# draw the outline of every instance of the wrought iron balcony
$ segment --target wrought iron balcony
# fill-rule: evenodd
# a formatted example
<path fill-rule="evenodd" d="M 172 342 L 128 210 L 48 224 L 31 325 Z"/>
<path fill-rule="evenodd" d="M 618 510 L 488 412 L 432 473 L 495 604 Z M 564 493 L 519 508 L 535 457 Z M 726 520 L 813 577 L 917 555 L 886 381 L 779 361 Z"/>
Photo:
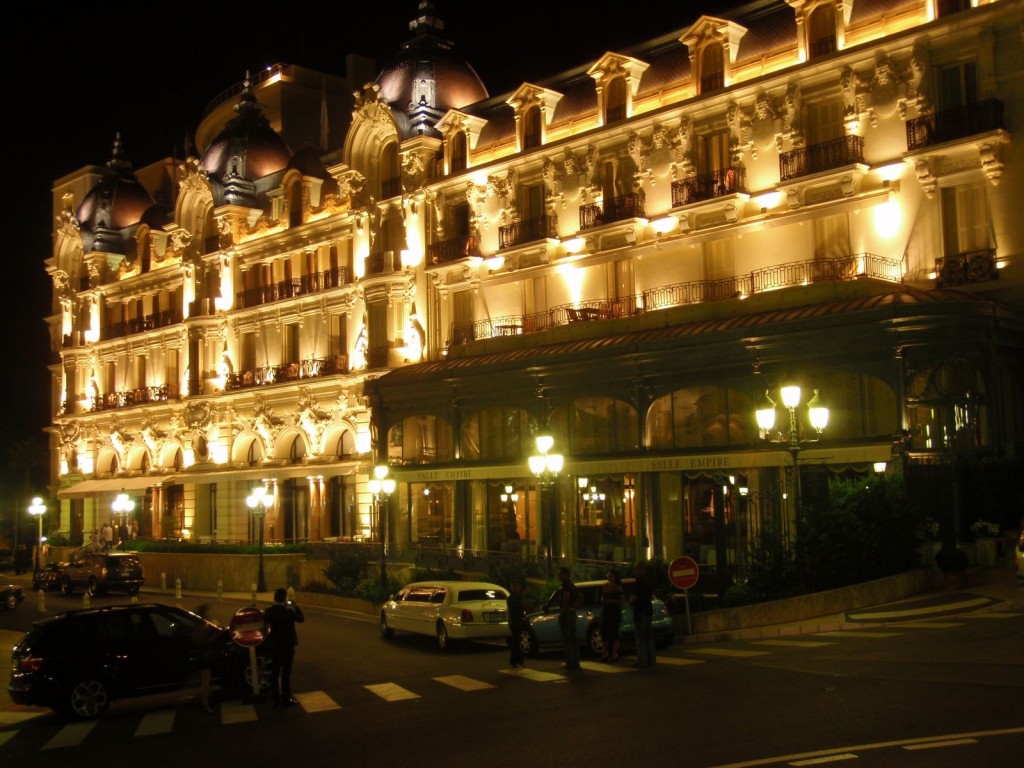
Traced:
<path fill-rule="evenodd" d="M 151 314 L 144 317 L 132 319 L 107 325 L 101 328 L 100 336 L 101 340 L 106 340 L 128 336 L 169 326 L 181 322 L 181 314 L 175 310 L 167 310 L 162 312 Z"/>
<path fill-rule="evenodd" d="M 747 192 L 745 172 L 744 168 L 730 167 L 715 171 L 709 174 L 698 176 L 694 176 L 671 182 L 672 207 L 676 207 L 720 197 L 731 194 Z"/>
<path fill-rule="evenodd" d="M 446 240 L 432 243 L 426 247 L 430 265 L 437 265 L 472 256 L 481 257 L 478 240 L 473 235 L 462 235 Z"/>
<path fill-rule="evenodd" d="M 93 411 L 99 411 L 167 401 L 172 396 L 177 397 L 176 388 L 172 394 L 172 390 L 166 385 L 145 387 L 129 390 L 106 393 L 97 398 L 93 405 Z"/>
<path fill-rule="evenodd" d="M 1003 103 L 998 100 L 992 99 L 915 118 L 906 122 L 908 151 L 956 140 L 991 131 L 1004 128 L 1003 113 Z"/>
<path fill-rule="evenodd" d="M 781 154 L 779 158 L 780 166 L 780 181 L 784 182 L 808 175 L 844 167 L 857 163 L 863 163 L 863 138 L 858 136 L 846 136 L 805 147 L 800 147 Z"/>
<path fill-rule="evenodd" d="M 603 205 L 595 204 L 581 205 L 579 211 L 580 230 L 588 229 L 603 225 L 633 218 L 646 218 L 645 207 L 645 195 L 642 190 L 625 195 L 604 200 Z"/>
<path fill-rule="evenodd" d="M 324 291 L 344 285 L 347 281 L 347 271 L 344 267 L 313 273 L 293 279 L 253 288 L 236 293 L 235 308 L 248 308 L 287 299 L 306 294 Z"/>
<path fill-rule="evenodd" d="M 343 354 L 322 358 L 309 357 L 300 361 L 260 367 L 254 369 L 235 372 L 228 375 L 225 385 L 226 390 L 236 390 L 344 373 L 348 372 L 348 356 Z"/>
<path fill-rule="evenodd" d="M 557 238 L 556 223 L 555 217 L 542 216 L 512 223 L 499 228 L 499 249 L 510 248 L 548 238 Z"/>
<path fill-rule="evenodd" d="M 979 249 L 936 259 L 935 271 L 936 275 L 936 284 L 939 288 L 998 279 L 994 249 Z"/>
<path fill-rule="evenodd" d="M 366 275 L 379 275 L 393 273 L 401 270 L 401 262 L 399 250 L 387 250 L 369 254 L 366 260 Z"/>
<path fill-rule="evenodd" d="M 400 195 L 402 191 L 401 176 L 386 178 L 381 181 L 381 198 L 386 199 Z"/>

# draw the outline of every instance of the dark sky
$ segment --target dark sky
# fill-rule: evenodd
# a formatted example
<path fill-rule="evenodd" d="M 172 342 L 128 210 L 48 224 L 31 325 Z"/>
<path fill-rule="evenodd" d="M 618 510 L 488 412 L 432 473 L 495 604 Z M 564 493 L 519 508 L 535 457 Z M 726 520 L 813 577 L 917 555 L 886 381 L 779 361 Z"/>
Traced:
<path fill-rule="evenodd" d="M 5 111 L 5 131 L 15 173 L 10 176 L 5 223 L 15 236 L 8 241 L 6 257 L 13 268 L 2 283 L 7 327 L 4 359 L 14 362 L 0 378 L 4 405 L 0 410 L 0 435 L 6 440 L 37 432 L 49 422 L 48 344 L 42 319 L 49 311 L 50 285 L 43 266 L 51 251 L 51 190 L 53 181 L 88 164 L 104 164 L 109 158 L 115 133 L 120 132 L 133 165 L 139 168 L 181 149 L 186 131 L 197 123 L 206 104 L 219 93 L 241 81 L 245 73 L 279 61 L 343 75 L 345 55 L 352 51 L 385 63 L 410 36 L 407 23 L 416 15 L 417 0 L 381 0 L 316 5 L 311 16 L 305 3 L 192 5 L 189 17 L 178 16 L 178 6 L 157 6 L 152 16 L 126 15 L 110 9 L 111 4 L 73 4 L 69 7 L 35 2 L 22 23 L 9 25 L 8 82 L 15 89 Z M 509 9 L 510 17 L 496 18 L 488 4 L 436 0 L 434 5 L 456 50 L 474 66 L 492 96 L 506 92 L 523 83 L 594 61 L 607 50 L 621 50 L 692 24 L 701 14 L 740 4 L 735 2 L 668 1 L 639 3 L 541 2 L 527 0 L 492 6 Z"/>

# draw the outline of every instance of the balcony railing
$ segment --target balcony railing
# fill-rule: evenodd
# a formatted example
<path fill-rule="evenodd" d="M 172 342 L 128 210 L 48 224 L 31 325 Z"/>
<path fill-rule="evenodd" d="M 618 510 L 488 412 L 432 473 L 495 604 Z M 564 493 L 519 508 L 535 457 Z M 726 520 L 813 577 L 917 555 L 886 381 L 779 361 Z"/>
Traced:
<path fill-rule="evenodd" d="M 141 318 L 136 318 L 125 321 L 109 324 L 101 328 L 100 337 L 102 341 L 150 331 L 176 324 L 181 322 L 181 314 L 175 310 L 167 310 L 162 312 L 151 314 Z"/>
<path fill-rule="evenodd" d="M 605 200 L 602 205 L 596 204 L 581 205 L 579 211 L 580 231 L 632 218 L 647 218 L 644 207 L 645 201 L 645 194 L 641 191 Z"/>
<path fill-rule="evenodd" d="M 370 369 L 377 369 L 387 367 L 391 349 L 388 345 L 368 347 L 366 354 L 367 366 Z"/>
<path fill-rule="evenodd" d="M 716 170 L 709 174 L 690 177 L 672 182 L 671 188 L 672 206 L 676 207 L 720 197 L 731 194 L 747 192 L 745 169 L 733 167 Z"/>
<path fill-rule="evenodd" d="M 93 405 L 93 411 L 99 411 L 167 401 L 171 395 L 171 391 L 167 385 L 160 385 L 107 393 L 96 399 Z M 175 390 L 174 397 L 178 396 Z"/>
<path fill-rule="evenodd" d="M 557 326 L 592 320 L 620 318 L 675 307 L 742 297 L 783 288 L 819 282 L 839 282 L 860 279 L 875 279 L 898 284 L 902 278 L 900 262 L 865 253 L 833 259 L 818 259 L 781 264 L 726 279 L 680 283 L 648 289 L 641 294 L 603 300 L 593 300 L 557 306 L 543 312 L 526 315 L 505 316 L 451 327 L 451 344 L 461 344 L 480 339 L 536 333 Z"/>
<path fill-rule="evenodd" d="M 971 0 L 939 0 L 938 5 L 938 17 L 942 18 L 961 11 L 971 9 Z"/>
<path fill-rule="evenodd" d="M 481 257 L 478 240 L 473 235 L 462 235 L 450 239 L 429 244 L 427 248 L 427 253 L 430 265 L 437 265 L 472 256 Z"/>
<path fill-rule="evenodd" d="M 836 169 L 856 163 L 863 163 L 863 138 L 858 136 L 846 136 L 805 147 L 800 147 L 780 155 L 780 181 L 784 182 L 811 174 Z"/>
<path fill-rule="evenodd" d="M 815 58 L 835 52 L 837 48 L 836 38 L 835 35 L 828 35 L 811 41 L 809 48 L 810 58 Z"/>
<path fill-rule="evenodd" d="M 906 122 L 908 152 L 910 151 L 991 131 L 1004 128 L 1003 115 L 1003 105 L 1001 101 L 993 99 L 928 115 L 923 115 Z"/>
<path fill-rule="evenodd" d="M 365 262 L 367 275 L 379 275 L 393 273 L 401 270 L 401 265 L 400 252 L 395 250 L 386 250 L 369 254 Z"/>
<path fill-rule="evenodd" d="M 557 238 L 556 221 L 554 217 L 550 217 L 546 215 L 504 225 L 499 228 L 499 249 L 510 248 L 548 238 Z"/>
<path fill-rule="evenodd" d="M 940 287 L 946 287 L 993 280 L 998 278 L 994 249 L 979 249 L 936 259 L 935 271 L 936 275 L 936 285 Z"/>
<path fill-rule="evenodd" d="M 381 181 L 381 195 L 382 199 L 386 199 L 398 196 L 402 191 L 401 176 L 395 176 L 397 177 L 386 178 Z"/>
<path fill-rule="evenodd" d="M 236 293 L 235 307 L 239 309 L 252 307 L 292 298 L 306 294 L 320 292 L 341 286 L 347 282 L 347 271 L 344 267 L 313 273 L 289 280 L 244 290 Z"/>
<path fill-rule="evenodd" d="M 718 71 L 705 76 L 701 77 L 700 82 L 700 94 L 705 94 L 724 88 L 724 72 Z"/>
<path fill-rule="evenodd" d="M 300 361 L 260 367 L 250 370 L 245 370 L 229 374 L 225 383 L 226 390 L 236 390 L 344 373 L 348 372 L 348 355 L 336 355 L 323 358 L 307 358 Z"/>

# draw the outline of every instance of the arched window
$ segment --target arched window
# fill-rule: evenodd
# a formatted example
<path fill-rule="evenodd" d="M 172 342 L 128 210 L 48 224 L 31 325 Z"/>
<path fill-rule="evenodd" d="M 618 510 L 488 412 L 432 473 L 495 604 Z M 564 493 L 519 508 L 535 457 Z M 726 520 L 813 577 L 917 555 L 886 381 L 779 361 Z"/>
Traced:
<path fill-rule="evenodd" d="M 334 450 L 334 457 L 343 459 L 351 457 L 356 453 L 354 437 L 353 433 L 349 430 L 344 430 L 337 439 Z"/>
<path fill-rule="evenodd" d="M 460 437 L 461 456 L 467 460 L 507 460 L 525 457 L 534 449 L 530 441 L 529 418 L 528 413 L 519 409 L 498 406 L 484 409 L 479 414 L 474 414 L 465 419 Z"/>
<path fill-rule="evenodd" d="M 836 33 L 836 21 L 835 10 L 831 3 L 822 3 L 810 13 L 808 25 L 808 52 L 809 58 L 816 58 L 833 52 L 837 50 Z"/>
<path fill-rule="evenodd" d="M 612 79 L 607 85 L 605 99 L 605 122 L 609 124 L 627 118 L 627 88 L 625 78 L 620 76 Z"/>
<path fill-rule="evenodd" d="M 401 181 L 398 146 L 397 142 L 390 141 L 381 149 L 380 166 L 380 175 L 381 183 L 380 194 L 381 200 L 401 195 Z"/>
<path fill-rule="evenodd" d="M 255 439 L 249 442 L 247 451 L 246 462 L 249 466 L 256 466 L 260 463 L 261 457 L 261 452 L 256 440 Z"/>
<path fill-rule="evenodd" d="M 289 462 L 293 464 L 301 463 L 304 455 L 305 455 L 305 444 L 301 436 L 296 435 L 291 443 L 289 453 Z"/>
<path fill-rule="evenodd" d="M 525 150 L 541 146 L 542 141 L 541 124 L 541 115 L 539 106 L 532 106 L 527 109 L 523 115 L 523 137 L 522 148 Z"/>
<path fill-rule="evenodd" d="M 434 416 L 423 415 L 404 418 L 402 423 L 391 428 L 388 434 L 387 454 L 389 461 L 398 464 L 429 464 L 452 461 L 454 457 L 454 449 L 452 429 L 450 424 Z"/>
<path fill-rule="evenodd" d="M 704 48 L 701 56 L 700 83 L 700 93 L 705 94 L 720 89 L 724 87 L 724 57 L 722 44 L 717 43 L 711 43 Z"/>
<path fill-rule="evenodd" d="M 465 133 L 461 131 L 457 131 L 452 137 L 451 142 L 450 169 L 450 173 L 457 173 L 465 170 L 467 166 L 467 143 Z"/>
<path fill-rule="evenodd" d="M 907 395 L 907 413 L 912 435 L 912 448 L 918 450 L 936 450 L 971 449 L 991 444 L 991 438 L 987 403 L 988 399 L 983 375 L 972 360 L 959 359 L 948 361 L 932 369 L 918 373 L 911 382 Z"/>
<path fill-rule="evenodd" d="M 629 403 L 609 397 L 585 397 L 574 400 L 569 406 L 557 409 L 552 416 L 550 426 L 556 437 L 556 445 L 566 446 L 566 442 L 558 442 L 561 435 L 567 435 L 568 447 L 559 449 L 574 455 L 592 455 L 628 451 L 637 448 L 637 416 L 634 407 Z"/>
<path fill-rule="evenodd" d="M 661 449 L 700 448 L 750 444 L 755 433 L 751 426 L 754 417 L 749 397 L 738 390 L 714 385 L 703 385 L 677 390 L 659 398 L 652 404 L 647 417 L 647 439 L 650 448 Z"/>

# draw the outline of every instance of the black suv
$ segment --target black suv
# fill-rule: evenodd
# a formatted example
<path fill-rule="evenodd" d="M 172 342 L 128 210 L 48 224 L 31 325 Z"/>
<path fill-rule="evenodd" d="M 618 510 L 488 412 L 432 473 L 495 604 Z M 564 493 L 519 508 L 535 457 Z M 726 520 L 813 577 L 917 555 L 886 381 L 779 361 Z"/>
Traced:
<path fill-rule="evenodd" d="M 78 590 L 86 591 L 93 596 L 100 595 L 113 590 L 126 592 L 130 595 L 136 595 L 144 583 L 144 570 L 137 553 L 103 551 L 92 549 L 84 549 L 73 553 L 70 561 L 62 566 L 61 589 L 63 593 L 69 595 Z"/>
<path fill-rule="evenodd" d="M 234 643 L 229 630 L 179 607 L 156 604 L 131 604 L 70 611 L 35 622 L 26 636 L 13 647 L 8 695 L 15 704 L 51 707 L 79 719 L 99 718 L 113 700 L 170 691 L 198 684 L 199 668 L 210 667 L 212 681 L 230 690 L 251 691 L 251 668 L 247 649 Z M 262 654 L 262 646 L 257 649 L 258 678 L 265 686 L 269 681 L 269 658 Z"/>

